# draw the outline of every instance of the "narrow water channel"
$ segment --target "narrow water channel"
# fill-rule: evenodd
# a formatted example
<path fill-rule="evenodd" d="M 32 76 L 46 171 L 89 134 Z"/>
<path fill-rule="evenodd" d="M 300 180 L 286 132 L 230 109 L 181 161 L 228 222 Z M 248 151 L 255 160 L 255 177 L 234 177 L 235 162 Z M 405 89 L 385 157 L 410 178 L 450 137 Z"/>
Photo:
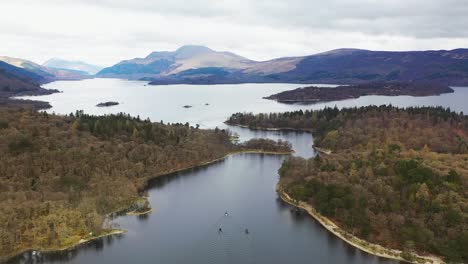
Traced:
<path fill-rule="evenodd" d="M 308 215 L 297 215 L 291 212 L 291 207 L 280 200 L 275 190 L 278 179 L 277 171 L 286 156 L 251 154 L 236 154 L 216 163 L 158 178 L 152 181 L 148 190 L 149 199 L 154 210 L 149 216 L 122 216 L 113 221 L 122 228 L 128 230 L 127 234 L 104 238 L 85 245 L 74 250 L 33 258 L 30 251 L 16 258 L 11 263 L 109 263 L 196 263 L 321 263 L 397 263 L 369 255 L 348 245 L 328 232 Z M 247 111 L 259 112 L 282 111 L 333 106 L 333 102 L 321 105 L 305 106 L 279 104 L 260 98 L 275 92 L 295 88 L 294 84 L 284 84 L 206 86 L 178 86 L 146 87 L 143 82 L 134 82 L 119 80 L 101 80 L 97 79 L 77 82 L 54 82 L 47 87 L 61 89 L 64 93 L 46 96 L 37 99 L 50 101 L 54 108 L 48 111 L 64 114 L 83 109 L 88 113 L 101 114 L 123 112 L 150 118 L 154 121 L 199 123 L 204 127 L 212 128 L 216 127 L 227 128 L 222 122 L 232 113 Z M 340 106 L 347 106 L 389 103 L 402 106 L 415 105 L 437 105 L 450 106 L 457 111 L 468 111 L 462 99 L 468 95 L 468 88 L 457 88 L 456 93 L 439 97 L 411 98 L 367 97 L 356 100 L 336 103 Z M 312 135 L 306 133 L 269 131 L 252 131 L 244 128 L 228 127 L 243 140 L 256 137 L 289 140 L 292 144 L 296 155 L 308 158 L 314 156 Z M 112 100 L 123 102 L 117 108 L 99 109 L 94 107 L 97 102 Z M 182 109 L 183 104 L 194 104 L 193 110 Z"/>

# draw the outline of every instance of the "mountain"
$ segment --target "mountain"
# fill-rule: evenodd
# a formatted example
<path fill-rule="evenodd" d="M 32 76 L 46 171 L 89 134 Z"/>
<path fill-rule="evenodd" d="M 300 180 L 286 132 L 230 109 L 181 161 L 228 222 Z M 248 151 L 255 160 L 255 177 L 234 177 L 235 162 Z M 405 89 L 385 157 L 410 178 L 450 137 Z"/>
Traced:
<path fill-rule="evenodd" d="M 40 83 L 44 82 L 44 77 L 40 75 L 25 69 L 17 67 L 13 65 L 0 61 L 0 97 L 5 97 L 21 95 L 32 95 L 49 94 L 58 91 L 45 89 L 40 87 Z"/>
<path fill-rule="evenodd" d="M 41 65 L 49 68 L 59 70 L 65 70 L 78 72 L 82 74 L 93 75 L 103 69 L 103 67 L 90 64 L 80 61 L 71 61 L 58 58 L 52 58 Z"/>
<path fill-rule="evenodd" d="M 9 57 L 5 56 L 0 56 L 0 60 L 6 63 L 14 66 L 28 71 L 42 77 L 38 81 L 40 84 L 58 80 L 77 80 L 89 77 L 79 72 L 61 69 L 54 69 L 42 66 L 33 62 L 27 60 L 16 58 Z"/>
<path fill-rule="evenodd" d="M 226 52 L 218 52 L 202 46 L 184 46 L 172 52 L 165 51 L 161 52 L 153 52 L 144 58 L 138 58 L 123 61 L 111 67 L 102 70 L 96 75 L 102 77 L 121 77 L 133 79 L 166 76 L 177 74 L 187 70 L 205 68 L 225 68 L 230 70 L 243 69 L 255 62 L 232 53 Z"/>
<path fill-rule="evenodd" d="M 190 45 L 181 47 L 175 51 L 171 51 L 153 52 L 144 58 L 137 58 L 129 60 L 125 60 L 111 67 L 105 68 L 96 75 L 102 77 L 113 77 L 133 79 L 144 79 L 157 80 L 171 82 L 178 82 L 184 79 L 192 79 L 188 82 L 203 82 L 211 78 L 214 83 L 219 82 L 242 82 L 249 74 L 254 78 L 261 73 L 273 74 L 288 70 L 292 70 L 299 59 L 297 58 L 283 58 L 275 60 L 263 62 L 254 61 L 230 52 L 224 52 L 216 51 L 203 46 Z"/>
<path fill-rule="evenodd" d="M 57 90 L 50 90 L 40 87 L 39 82 L 44 81 L 43 77 L 37 74 L 24 69 L 9 64 L 2 61 L 0 61 L 0 106 L 9 106 L 32 107 L 38 109 L 42 109 L 50 107 L 50 104 L 45 102 L 25 100 L 13 100 L 8 98 L 12 96 L 25 95 L 35 95 L 48 94 L 58 92 Z"/>
<path fill-rule="evenodd" d="M 268 76 L 287 82 L 295 81 L 304 82 L 345 83 L 359 83 L 371 81 L 432 81 L 452 85 L 464 85 L 468 84 L 468 49 L 459 49 L 447 51 L 443 50 L 437 51 L 411 51 L 401 52 L 375 51 L 352 49 L 340 49 L 305 57 L 296 66 L 293 70 L 276 75 Z"/>
<path fill-rule="evenodd" d="M 27 82 L 36 84 L 41 83 L 45 81 L 44 76 L 35 73 L 22 68 L 17 67 L 7 63 L 3 61 L 0 61 L 0 70 L 3 74 L 7 74 L 11 76 L 15 76 L 17 78 Z"/>
<path fill-rule="evenodd" d="M 229 52 L 220 52 L 201 46 L 184 46 L 175 51 L 154 52 L 143 58 L 137 58 L 123 61 L 111 67 L 105 68 L 98 73 L 98 77 L 110 77 L 151 80 L 153 84 L 173 84 L 178 83 L 201 84 L 232 83 L 263 82 L 316 83 L 349 84 L 382 81 L 432 81 L 452 85 L 468 85 L 468 49 L 464 49 L 432 51 L 408 51 L 400 52 L 363 50 L 357 49 L 339 49 L 308 56 L 280 58 L 267 61 L 254 61 Z"/>
<path fill-rule="evenodd" d="M 0 94 L 6 94 L 10 95 L 37 90 L 41 89 L 39 88 L 38 81 L 42 80 L 42 77 L 23 69 L 14 66 L 6 63 L 0 60 Z"/>

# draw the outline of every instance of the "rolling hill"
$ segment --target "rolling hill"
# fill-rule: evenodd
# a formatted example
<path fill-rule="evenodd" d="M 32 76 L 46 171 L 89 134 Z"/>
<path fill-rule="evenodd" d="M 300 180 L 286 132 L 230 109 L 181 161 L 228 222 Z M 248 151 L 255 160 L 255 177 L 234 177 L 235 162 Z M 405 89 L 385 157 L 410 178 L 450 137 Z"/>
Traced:
<path fill-rule="evenodd" d="M 57 69 L 49 68 L 27 60 L 5 56 L 0 56 L 0 61 L 1 61 L 14 66 L 23 69 L 42 77 L 38 81 L 40 84 L 58 80 L 77 80 L 87 78 L 90 76 L 87 76 L 83 73 L 78 72 L 64 69 Z"/>
<path fill-rule="evenodd" d="M 123 61 L 111 67 L 105 68 L 97 73 L 97 77 L 107 77 L 151 80 L 153 84 L 170 84 L 177 83 L 200 84 L 264 82 L 358 84 L 373 81 L 402 81 L 406 82 L 431 81 L 451 85 L 468 85 L 468 49 L 464 49 L 432 51 L 406 51 L 402 52 L 384 51 L 375 51 L 355 49 L 340 49 L 308 56 L 280 58 L 267 61 L 254 61 L 229 52 L 220 52 L 201 46 L 184 46 L 174 51 L 153 52 L 144 58 L 137 58 Z"/>
<path fill-rule="evenodd" d="M 8 99 L 12 96 L 27 95 L 40 95 L 58 92 L 57 90 L 50 90 L 40 87 L 39 83 L 44 81 L 43 77 L 37 74 L 24 69 L 9 64 L 2 61 L 0 61 L 0 106 L 9 106 L 32 107 L 38 109 L 42 109 L 50 107 L 50 104 L 45 102 L 25 100 L 18 100 Z"/>
<path fill-rule="evenodd" d="M 227 81 L 232 79 L 235 82 L 239 82 L 248 75 L 252 75 L 252 77 L 266 73 L 271 74 L 278 73 L 287 70 L 293 69 L 296 58 L 285 58 L 273 61 L 265 62 L 259 62 L 248 59 L 230 52 L 223 52 L 215 51 L 206 47 L 189 45 L 190 46 L 183 46 L 175 51 L 153 52 L 144 58 L 137 58 L 123 61 L 111 67 L 103 69 L 96 75 L 100 77 L 115 77 L 133 79 L 152 79 L 171 82 L 185 79 L 200 80 L 211 77 L 222 80 L 225 76 Z"/>

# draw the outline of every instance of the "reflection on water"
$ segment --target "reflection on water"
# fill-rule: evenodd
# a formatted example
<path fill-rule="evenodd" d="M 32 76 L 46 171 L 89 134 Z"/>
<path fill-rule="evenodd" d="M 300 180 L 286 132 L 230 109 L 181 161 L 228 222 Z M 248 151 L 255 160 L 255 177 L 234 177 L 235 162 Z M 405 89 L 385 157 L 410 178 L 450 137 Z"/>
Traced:
<path fill-rule="evenodd" d="M 237 134 L 242 141 L 245 141 L 254 138 L 268 138 L 274 140 L 285 140 L 290 142 L 294 151 L 294 155 L 299 156 L 306 158 L 309 158 L 315 155 L 314 149 L 312 148 L 313 144 L 313 138 L 311 134 L 307 132 L 293 131 L 273 131 L 251 130 L 250 129 L 233 126 L 227 126 L 228 129 L 233 133 Z"/>
<path fill-rule="evenodd" d="M 81 245 L 78 249 L 54 254 L 33 255 L 29 252 L 17 257 L 10 263 L 153 263 L 277 263 L 398 263 L 366 254 L 348 245 L 323 228 L 314 220 L 304 213 L 296 213 L 291 206 L 279 199 L 274 189 L 278 180 L 277 171 L 285 156 L 254 154 L 236 154 L 219 162 L 153 179 L 148 184 L 147 195 L 153 209 L 151 214 L 143 216 L 120 216 L 113 221 L 129 232 L 124 235 L 112 236 Z M 313 137 L 309 134 L 298 132 L 258 131 L 226 126 L 223 122 L 232 113 L 245 111 L 260 112 L 274 112 L 304 109 L 315 109 L 336 105 L 340 107 L 391 103 L 398 106 L 423 105 L 437 105 L 448 106 L 458 111 L 468 112 L 468 106 L 465 101 L 468 96 L 468 89 L 456 88 L 454 94 L 421 98 L 407 97 L 366 96 L 356 99 L 312 105 L 285 105 L 260 98 L 274 93 L 296 88 L 294 84 L 260 84 L 193 86 L 188 85 L 144 86 L 144 82 L 96 79 L 81 81 L 57 82 L 45 85 L 65 92 L 38 98 L 52 103 L 53 107 L 50 111 L 64 114 L 80 110 L 94 114 L 125 112 L 158 121 L 199 124 L 206 128 L 228 128 L 245 140 L 256 137 L 287 140 L 292 143 L 296 156 L 311 157 L 315 154 L 312 148 Z M 109 100 L 122 102 L 117 107 L 97 108 L 96 103 Z M 182 108 L 185 104 L 194 106 L 189 109 Z M 229 211 L 229 219 L 224 216 L 224 211 Z M 250 234 L 244 233 L 247 227 Z M 224 232 L 219 233 L 220 226 Z"/>
<path fill-rule="evenodd" d="M 162 188 L 167 184 L 171 183 L 172 181 L 176 181 L 181 179 L 181 177 L 187 177 L 194 176 L 198 173 L 203 173 L 203 171 L 208 170 L 210 166 L 215 166 L 215 165 L 223 163 L 226 159 L 221 159 L 213 162 L 209 164 L 203 165 L 196 167 L 187 169 L 183 171 L 180 171 L 160 176 L 149 180 L 147 184 L 147 189 L 158 189 Z"/>
<path fill-rule="evenodd" d="M 149 220 L 150 216 L 150 214 L 140 214 L 142 215 L 137 215 L 138 220 L 143 221 L 145 221 Z"/>
<path fill-rule="evenodd" d="M 349 246 L 324 229 L 304 212 L 297 214 L 290 205 L 282 201 L 275 192 L 275 186 L 278 179 L 277 170 L 285 156 L 258 154 L 237 154 L 210 165 L 175 173 L 151 180 L 147 192 L 154 211 L 143 219 L 132 216 L 122 216 L 114 220 L 129 232 L 118 237 L 108 237 L 85 245 L 76 250 L 53 254 L 47 254 L 42 257 L 42 263 L 144 263 L 155 261 L 162 263 L 304 263 L 314 259 L 319 263 L 397 263 L 368 255 Z M 245 234 L 245 229 L 249 229 L 249 234 Z M 226 210 L 230 216 L 225 216 Z"/>
<path fill-rule="evenodd" d="M 468 88 L 454 87 L 455 92 L 438 96 L 417 97 L 405 96 L 364 96 L 360 98 L 307 105 L 295 105 L 281 104 L 271 100 L 262 99 L 263 97 L 286 90 L 290 90 L 305 85 L 301 84 L 245 84 L 223 85 L 182 85 L 144 86 L 148 82 L 111 79 L 91 79 L 79 81 L 60 81 L 47 84 L 44 88 L 57 89 L 64 92 L 31 98 L 50 102 L 53 108 L 47 111 L 63 114 L 67 114 L 79 110 L 92 114 L 103 114 L 123 112 L 157 121 L 200 124 L 202 128 L 211 128 L 223 126 L 223 122 L 232 114 L 238 112 L 280 112 L 303 109 L 322 109 L 326 107 L 352 107 L 356 106 L 390 104 L 401 107 L 423 105 L 440 105 L 458 111 L 468 112 L 466 101 L 468 97 Z M 112 107 L 96 107 L 97 102 L 116 101 L 122 104 Z M 183 108 L 184 105 L 193 105 L 190 109 Z M 205 103 L 211 103 L 207 107 Z"/>
<path fill-rule="evenodd" d="M 98 252 L 102 251 L 105 247 L 110 246 L 114 243 L 114 241 L 122 239 L 124 235 L 120 234 L 109 236 L 94 240 L 87 243 L 81 244 L 70 250 L 53 252 L 46 253 L 42 253 L 39 251 L 29 251 L 9 260 L 7 264 L 14 263 L 28 264 L 41 263 L 53 262 L 55 263 L 66 262 L 70 262 L 77 256 L 79 252 Z"/>

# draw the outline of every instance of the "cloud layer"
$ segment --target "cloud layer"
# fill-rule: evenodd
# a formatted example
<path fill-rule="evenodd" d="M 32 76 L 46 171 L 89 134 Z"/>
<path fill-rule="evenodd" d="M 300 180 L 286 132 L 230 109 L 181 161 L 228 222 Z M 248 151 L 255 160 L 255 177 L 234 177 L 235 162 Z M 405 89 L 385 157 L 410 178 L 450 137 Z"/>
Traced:
<path fill-rule="evenodd" d="M 0 4 L 1 15 L 0 20 L 0 54 L 21 57 L 41 62 L 53 57 L 85 60 L 96 64 L 109 65 L 124 59 L 144 56 L 153 50 L 172 50 L 184 44 L 202 44 L 218 50 L 229 50 L 253 59 L 263 60 L 281 56 L 293 56 L 311 54 L 336 48 L 348 47 L 382 50 L 447 49 L 468 47 L 468 4 L 465 0 L 415 0 L 411 1 L 395 0 L 329 0 L 325 1 L 307 0 L 229 0 L 222 1 L 210 0 L 151 0 L 17 0 Z"/>

